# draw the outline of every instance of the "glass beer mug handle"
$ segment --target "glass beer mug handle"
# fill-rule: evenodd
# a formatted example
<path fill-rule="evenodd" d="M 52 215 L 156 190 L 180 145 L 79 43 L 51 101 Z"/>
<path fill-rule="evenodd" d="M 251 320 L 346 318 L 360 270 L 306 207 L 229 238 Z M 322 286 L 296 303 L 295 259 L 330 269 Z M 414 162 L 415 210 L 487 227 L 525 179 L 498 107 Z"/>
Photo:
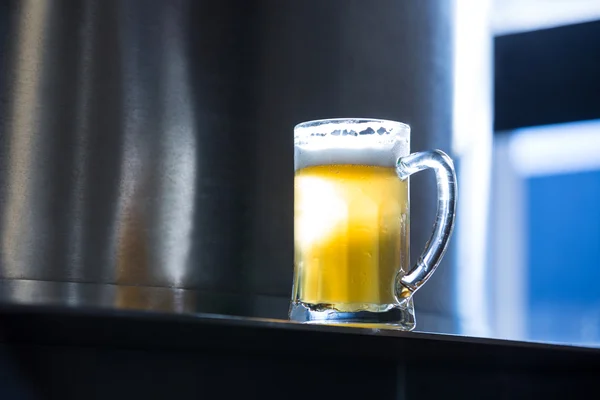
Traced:
<path fill-rule="evenodd" d="M 456 178 L 453 163 L 449 156 L 440 150 L 418 152 L 399 159 L 396 167 L 398 176 L 403 180 L 415 173 L 427 169 L 433 169 L 436 176 L 438 196 L 438 205 L 433 232 L 415 266 L 409 272 L 404 275 L 400 272 L 396 280 L 396 295 L 399 300 L 410 298 L 414 292 L 426 282 L 438 266 L 447 248 L 447 245 L 453 229 L 456 208 L 457 188 Z"/>

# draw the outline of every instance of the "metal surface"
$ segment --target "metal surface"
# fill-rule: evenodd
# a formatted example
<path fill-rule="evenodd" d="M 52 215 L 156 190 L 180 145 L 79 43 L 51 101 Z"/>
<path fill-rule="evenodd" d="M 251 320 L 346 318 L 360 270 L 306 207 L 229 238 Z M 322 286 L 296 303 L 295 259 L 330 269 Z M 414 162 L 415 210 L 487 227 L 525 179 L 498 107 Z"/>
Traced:
<path fill-rule="evenodd" d="M 249 2 L 238 1 L 46 0 L 14 0 L 0 3 L 0 257 L 1 297 L 6 301 L 28 302 L 38 298 L 73 304 L 86 303 L 87 284 L 105 285 L 108 293 L 114 287 L 162 288 L 170 299 L 161 304 L 177 304 L 177 296 L 187 290 L 235 299 L 230 301 L 190 300 L 188 311 L 209 309 L 232 314 L 279 314 L 249 306 L 256 295 L 288 300 L 292 282 L 292 241 L 293 163 L 292 126 L 303 120 L 342 116 L 365 116 L 407 121 L 413 128 L 413 149 L 449 148 L 451 124 L 451 2 L 436 0 L 414 2 L 387 0 L 374 4 L 359 1 Z M 413 241 L 419 249 L 428 236 L 435 213 L 435 184 L 413 182 Z M 431 302 L 424 293 L 421 306 L 444 318 L 452 317 L 448 297 L 452 271 L 445 265 L 429 285 L 437 298 Z M 123 307 L 138 303 L 98 300 L 96 304 Z M 57 282 L 69 289 L 52 291 L 46 282 Z M 147 301 L 142 308 L 153 308 Z"/>

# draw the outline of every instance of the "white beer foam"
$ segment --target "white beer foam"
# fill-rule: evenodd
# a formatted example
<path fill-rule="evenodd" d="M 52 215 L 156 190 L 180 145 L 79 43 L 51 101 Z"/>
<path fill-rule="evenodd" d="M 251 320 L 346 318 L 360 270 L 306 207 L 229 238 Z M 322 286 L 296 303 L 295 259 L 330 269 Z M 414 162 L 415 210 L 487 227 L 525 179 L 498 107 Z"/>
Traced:
<path fill-rule="evenodd" d="M 408 138 L 410 134 L 410 127 L 403 123 L 394 121 L 364 118 L 342 119 L 332 119 L 311 121 L 299 124 L 295 128 L 295 138 L 300 140 L 315 136 L 336 135 L 337 130 L 339 135 L 342 131 L 352 132 L 355 135 L 359 135 L 369 137 L 373 134 L 376 136 L 382 136 Z"/>
<path fill-rule="evenodd" d="M 399 157 L 409 155 L 410 127 L 405 124 L 393 121 L 362 118 L 354 119 L 333 119 L 307 122 L 296 126 L 294 132 L 295 158 L 295 170 L 310 166 L 342 164 L 385 166 L 394 167 Z"/>
<path fill-rule="evenodd" d="M 295 145 L 295 170 L 318 165 L 338 165 L 343 164 L 366 165 L 394 167 L 399 157 L 405 156 L 409 154 L 409 144 L 407 139 L 403 140 L 394 140 L 392 143 L 378 144 L 368 146 L 367 143 L 360 143 L 360 137 L 353 137 L 348 140 L 352 145 L 343 146 L 342 139 L 336 138 L 335 147 L 316 145 Z M 314 141 L 320 141 L 325 138 L 319 138 Z"/>

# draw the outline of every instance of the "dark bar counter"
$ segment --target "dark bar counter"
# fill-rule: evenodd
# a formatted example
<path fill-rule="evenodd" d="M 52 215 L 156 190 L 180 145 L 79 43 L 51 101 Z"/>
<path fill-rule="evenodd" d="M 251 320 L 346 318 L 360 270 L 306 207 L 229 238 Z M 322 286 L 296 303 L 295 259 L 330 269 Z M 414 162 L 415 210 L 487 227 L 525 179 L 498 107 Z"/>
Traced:
<path fill-rule="evenodd" d="M 238 318 L 214 315 L 178 315 L 136 311 L 4 305 L 0 307 L 0 399 L 144 399 L 148 398 L 189 399 L 223 398 L 268 399 L 417 399 L 466 398 L 489 399 L 548 398 L 599 398 L 600 349 L 444 335 L 349 327 L 305 325 L 278 320 Z"/>

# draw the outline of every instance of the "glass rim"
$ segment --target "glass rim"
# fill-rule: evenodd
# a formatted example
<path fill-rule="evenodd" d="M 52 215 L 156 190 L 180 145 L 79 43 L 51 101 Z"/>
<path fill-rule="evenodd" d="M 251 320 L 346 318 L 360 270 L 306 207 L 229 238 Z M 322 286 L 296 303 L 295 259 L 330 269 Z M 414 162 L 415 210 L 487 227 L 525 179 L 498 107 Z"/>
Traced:
<path fill-rule="evenodd" d="M 379 125 L 388 129 L 390 133 L 394 136 L 408 137 L 410 134 L 410 127 L 408 124 L 393 120 L 374 118 L 328 118 L 326 119 L 321 119 L 305 121 L 295 125 L 294 130 L 295 136 L 298 136 L 298 134 L 304 132 L 308 134 L 313 132 L 318 127 L 346 125 L 353 125 L 368 124 Z"/>

